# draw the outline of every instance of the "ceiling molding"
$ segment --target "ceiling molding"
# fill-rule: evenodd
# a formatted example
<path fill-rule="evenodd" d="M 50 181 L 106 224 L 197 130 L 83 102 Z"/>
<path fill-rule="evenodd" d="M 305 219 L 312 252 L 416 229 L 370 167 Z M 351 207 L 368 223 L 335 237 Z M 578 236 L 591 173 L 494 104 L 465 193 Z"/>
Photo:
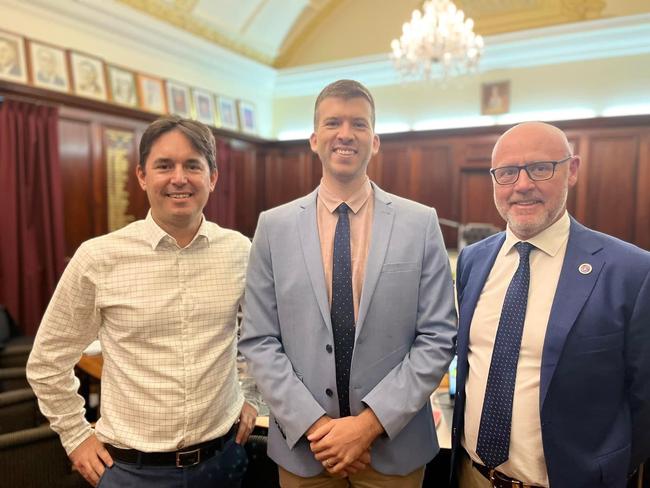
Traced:
<path fill-rule="evenodd" d="M 286 66 L 295 52 L 305 41 L 330 15 L 335 10 L 345 1 L 343 0 L 311 0 L 309 5 L 296 21 L 285 39 L 273 64 L 274 67 L 279 68 Z"/>
<path fill-rule="evenodd" d="M 217 44 L 236 53 L 264 64 L 271 65 L 274 58 L 226 35 L 202 20 L 194 16 L 191 9 L 196 6 L 192 3 L 190 9 L 186 3 L 179 3 L 170 4 L 162 0 L 114 0 L 155 18 L 160 21 L 167 23 L 186 31 L 196 36 Z"/>
<path fill-rule="evenodd" d="M 601 18 L 606 5 L 605 0 L 494 0 L 490 1 L 482 0 L 456 0 L 458 7 L 464 10 L 468 16 L 474 19 L 476 32 L 484 36 L 545 27 L 555 25 L 593 19 Z"/>
<path fill-rule="evenodd" d="M 212 71 L 222 78 L 229 79 L 236 84 L 254 87 L 255 91 L 264 93 L 271 97 L 276 74 L 276 70 L 206 40 L 198 38 L 178 28 L 172 35 L 168 24 L 153 22 L 145 15 L 120 4 L 117 0 L 79 0 L 51 2 L 51 0 L 31 0 L 27 2 L 16 0 L 2 0 L 13 8 L 41 18 L 48 19 L 54 23 L 68 26 L 131 50 L 137 44 L 139 52 L 165 61 L 182 60 L 201 67 L 204 71 Z M 182 74 L 171 63 L 169 73 L 151 73 L 164 78 L 173 78 L 184 82 Z M 46 41 L 48 34 L 44 33 L 41 40 Z M 61 46 L 82 49 L 82 46 Z M 120 64 L 119 59 L 108 60 Z"/>
<path fill-rule="evenodd" d="M 485 40 L 486 47 L 479 68 L 480 72 L 502 69 L 511 69 L 586 60 L 635 55 L 650 52 L 650 13 L 629 16 L 602 19 L 489 36 Z M 275 97 L 309 96 L 318 93 L 326 83 L 343 78 L 354 78 L 368 86 L 396 85 L 402 82 L 388 57 L 388 45 L 386 54 L 367 56 L 334 62 L 322 63 L 278 70 L 275 88 Z M 440 71 L 433 76 L 442 76 Z"/>

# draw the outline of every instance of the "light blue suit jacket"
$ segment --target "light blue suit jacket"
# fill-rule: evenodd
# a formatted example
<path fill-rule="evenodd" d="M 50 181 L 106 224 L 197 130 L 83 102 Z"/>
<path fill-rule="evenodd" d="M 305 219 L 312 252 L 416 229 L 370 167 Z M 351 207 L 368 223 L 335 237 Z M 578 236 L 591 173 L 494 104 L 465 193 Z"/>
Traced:
<path fill-rule="evenodd" d="M 607 235 L 590 230 L 571 219 L 569 240 L 547 327 L 542 356 L 540 379 L 540 410 L 543 447 L 551 488 L 624 488 L 628 471 L 650 456 L 650 253 Z M 471 323 L 477 301 L 506 235 L 500 233 L 464 249 L 458 260 L 457 283 L 460 318 L 458 336 L 457 394 L 453 428 L 454 455 L 462 434 L 465 403 L 464 387 L 468 372 L 467 356 Z M 591 265 L 591 272 L 582 275 L 578 269 L 584 262 Z"/>
<path fill-rule="evenodd" d="M 449 263 L 434 209 L 386 193 L 373 184 L 375 203 L 371 239 L 357 321 L 354 352 L 351 365 L 349 394 L 352 414 L 357 415 L 367 406 L 373 410 L 387 432 L 374 442 L 371 453 L 373 468 L 387 474 L 406 474 L 430 461 L 438 450 L 429 397 L 446 371 L 452 355 L 456 317 Z M 239 346 L 271 411 L 268 451 L 271 458 L 286 469 L 301 476 L 314 476 L 322 471 L 322 465 L 313 457 L 304 433 L 323 414 L 339 418 L 331 320 L 318 231 L 315 190 L 309 195 L 261 214 L 252 247 L 248 270 L 242 334 Z"/>

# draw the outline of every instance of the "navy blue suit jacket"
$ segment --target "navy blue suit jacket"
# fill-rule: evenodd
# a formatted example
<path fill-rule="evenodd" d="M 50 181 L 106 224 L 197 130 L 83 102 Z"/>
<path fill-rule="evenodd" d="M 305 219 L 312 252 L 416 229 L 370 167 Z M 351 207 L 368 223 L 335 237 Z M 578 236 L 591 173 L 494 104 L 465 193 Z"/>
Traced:
<path fill-rule="evenodd" d="M 588 229 L 571 219 L 569 241 L 548 324 L 542 356 L 539 398 L 543 446 L 551 488 L 625 487 L 627 473 L 650 456 L 650 253 L 610 236 Z M 502 232 L 464 249 L 459 256 L 457 268 L 457 289 L 459 305 L 459 327 L 457 343 L 458 365 L 457 375 L 458 391 L 452 431 L 454 458 L 463 429 L 465 398 L 464 387 L 468 372 L 467 354 L 471 321 L 478 299 L 505 237 Z M 590 263 L 593 270 L 588 274 L 582 274 L 577 270 L 582 263 Z"/>

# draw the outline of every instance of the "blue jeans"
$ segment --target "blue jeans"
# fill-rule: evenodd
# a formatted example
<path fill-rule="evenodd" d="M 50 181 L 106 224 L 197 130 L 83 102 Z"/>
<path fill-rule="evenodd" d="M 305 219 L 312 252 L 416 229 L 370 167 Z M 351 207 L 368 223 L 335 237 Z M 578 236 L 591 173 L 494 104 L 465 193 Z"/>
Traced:
<path fill-rule="evenodd" d="M 116 461 L 111 468 L 106 469 L 98 484 L 98 488 L 220 488 L 239 488 L 248 463 L 246 452 L 243 446 L 235 443 L 234 436 L 226 442 L 222 451 L 195 466 L 180 468 L 169 466 L 160 467 L 140 465 Z"/>

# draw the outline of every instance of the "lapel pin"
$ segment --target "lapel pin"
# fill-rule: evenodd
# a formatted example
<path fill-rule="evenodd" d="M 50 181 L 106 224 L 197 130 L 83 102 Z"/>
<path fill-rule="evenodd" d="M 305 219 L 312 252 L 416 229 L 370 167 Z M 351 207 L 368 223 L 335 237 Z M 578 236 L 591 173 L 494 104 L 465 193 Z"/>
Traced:
<path fill-rule="evenodd" d="M 586 275 L 592 272 L 592 268 L 591 264 L 587 263 L 582 263 L 578 268 L 578 270 L 581 274 Z"/>

